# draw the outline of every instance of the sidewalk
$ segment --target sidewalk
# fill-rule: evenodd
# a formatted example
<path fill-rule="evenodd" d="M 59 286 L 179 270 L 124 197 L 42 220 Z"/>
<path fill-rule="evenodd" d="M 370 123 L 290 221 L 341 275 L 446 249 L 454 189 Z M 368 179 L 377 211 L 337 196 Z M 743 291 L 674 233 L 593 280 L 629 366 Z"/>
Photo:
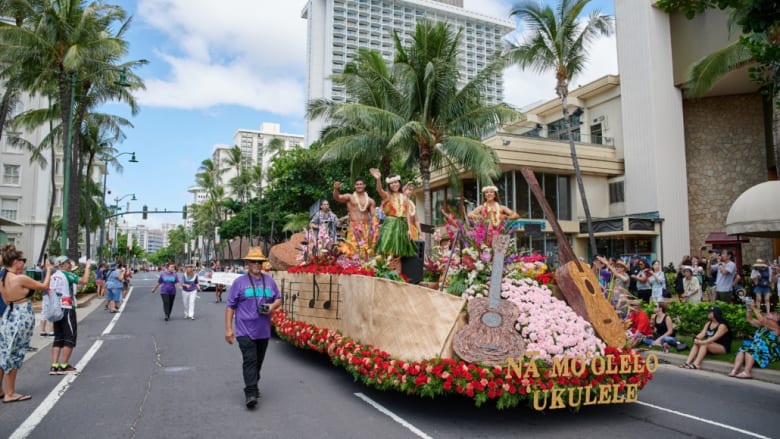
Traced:
<path fill-rule="evenodd" d="M 30 342 L 30 346 L 37 349 L 37 351 L 29 352 L 25 355 L 25 362 L 37 354 L 43 353 L 50 356 L 50 349 L 46 349 L 51 343 L 54 337 L 48 336 L 40 336 L 40 326 L 41 318 L 40 314 L 41 302 L 33 302 L 33 309 L 35 313 L 35 324 L 33 336 Z M 77 316 L 77 321 L 81 321 L 96 309 L 100 308 L 103 302 L 102 298 L 98 297 L 96 293 L 78 297 Z M 48 330 L 51 331 L 51 326 L 49 326 Z"/>
<path fill-rule="evenodd" d="M 671 352 L 667 353 L 660 351 L 651 350 L 642 352 L 641 355 L 644 357 L 652 353 L 657 355 L 659 362 L 672 365 L 676 367 L 685 362 L 688 356 Z M 780 371 L 771 369 L 762 369 L 754 366 L 751 373 L 754 380 L 758 380 L 775 384 L 780 384 Z M 721 361 L 709 360 L 705 359 L 702 363 L 702 370 L 723 374 L 725 377 L 732 370 L 733 364 Z"/>

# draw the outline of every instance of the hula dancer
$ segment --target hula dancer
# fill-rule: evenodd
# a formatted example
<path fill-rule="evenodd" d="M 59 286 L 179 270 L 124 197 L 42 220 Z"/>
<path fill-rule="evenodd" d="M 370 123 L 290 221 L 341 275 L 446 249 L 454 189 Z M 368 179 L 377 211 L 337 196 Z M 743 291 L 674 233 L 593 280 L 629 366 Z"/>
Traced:
<path fill-rule="evenodd" d="M 377 191 L 382 200 L 382 209 L 385 215 L 385 219 L 381 227 L 379 241 L 377 247 L 377 253 L 399 257 L 411 256 L 416 253 L 416 247 L 413 242 L 413 227 L 412 218 L 409 214 L 409 205 L 407 197 L 402 193 L 401 188 L 400 175 L 391 175 L 385 180 L 388 185 L 388 193 L 383 188 L 381 182 L 381 174 L 378 169 L 374 168 L 369 170 L 376 180 Z"/>
<path fill-rule="evenodd" d="M 511 220 L 518 219 L 519 215 L 507 207 L 500 204 L 498 200 L 498 188 L 495 186 L 486 186 L 482 188 L 484 200 L 483 204 L 474 209 L 468 214 L 468 218 L 479 221 L 487 222 L 494 228 L 499 226 L 503 220 L 507 219 Z"/>

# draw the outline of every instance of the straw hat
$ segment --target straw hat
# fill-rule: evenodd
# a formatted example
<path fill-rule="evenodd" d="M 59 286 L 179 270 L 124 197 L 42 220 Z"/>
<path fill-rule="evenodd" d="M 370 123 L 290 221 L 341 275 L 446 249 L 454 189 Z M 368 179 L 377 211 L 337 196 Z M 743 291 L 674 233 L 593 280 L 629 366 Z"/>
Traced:
<path fill-rule="evenodd" d="M 617 265 L 622 267 L 626 269 L 630 268 L 629 267 L 627 263 L 621 259 L 617 259 L 615 263 Z"/>
<path fill-rule="evenodd" d="M 758 258 L 760 259 L 756 259 L 756 261 L 753 265 L 753 267 L 766 268 L 767 266 L 766 262 L 762 259 Z"/>
<path fill-rule="evenodd" d="M 681 269 L 683 272 L 686 271 L 686 270 L 691 272 L 692 274 L 694 270 L 692 266 L 687 265 L 683 265 L 681 268 Z"/>
<path fill-rule="evenodd" d="M 628 300 L 627 303 L 630 306 L 640 306 L 642 305 L 642 301 L 641 300 L 633 299 L 632 300 Z"/>
<path fill-rule="evenodd" d="M 260 247 L 250 247 L 248 251 L 247 255 L 242 258 L 243 260 L 258 261 L 268 261 L 267 257 L 263 253 Z"/>

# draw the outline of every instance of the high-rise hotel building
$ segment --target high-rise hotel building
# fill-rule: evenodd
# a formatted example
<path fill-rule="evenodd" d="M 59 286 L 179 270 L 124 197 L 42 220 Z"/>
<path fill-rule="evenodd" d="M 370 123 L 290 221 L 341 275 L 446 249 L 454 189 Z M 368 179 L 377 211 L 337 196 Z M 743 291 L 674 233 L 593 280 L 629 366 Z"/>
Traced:
<path fill-rule="evenodd" d="M 307 102 L 313 99 L 324 98 L 339 101 L 347 100 L 344 87 L 332 83 L 331 76 L 342 72 L 346 63 L 350 61 L 360 47 L 379 51 L 388 62 L 392 61 L 394 54 L 394 44 L 392 32 L 397 31 L 404 46 L 409 43 L 417 21 L 424 18 L 434 22 L 448 22 L 455 29 L 462 29 L 459 66 L 464 82 L 472 79 L 503 47 L 502 38 L 515 29 L 514 23 L 508 20 L 491 17 L 463 9 L 463 0 L 309 0 L 302 12 L 302 17 L 308 21 L 307 32 Z M 503 100 L 503 78 L 498 74 L 486 93 L 491 104 Z M 318 138 L 323 125 L 322 120 L 306 120 L 306 146 Z"/>

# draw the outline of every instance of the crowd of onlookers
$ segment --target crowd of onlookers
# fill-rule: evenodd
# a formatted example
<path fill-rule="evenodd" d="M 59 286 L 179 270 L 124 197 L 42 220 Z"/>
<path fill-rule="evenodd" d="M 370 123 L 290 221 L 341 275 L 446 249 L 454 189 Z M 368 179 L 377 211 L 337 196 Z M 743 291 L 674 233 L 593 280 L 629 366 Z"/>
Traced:
<path fill-rule="evenodd" d="M 749 275 L 743 277 L 734 261 L 734 254 L 729 250 L 720 251 L 714 250 L 705 258 L 684 256 L 676 270 L 670 264 L 668 277 L 659 260 L 650 262 L 640 255 L 634 255 L 628 261 L 600 256 L 594 258 L 592 267 L 606 296 L 626 323 L 628 337 L 632 347 L 650 346 L 662 349 L 667 353 L 672 346 L 681 352 L 690 349 L 688 357 L 679 367 L 698 370 L 707 354 L 719 355 L 731 352 L 734 333 L 717 302 L 744 304 L 747 322 L 757 328 L 754 334 L 739 347 L 734 366 L 729 376 L 744 379 L 752 378 L 751 371 L 754 365 L 764 368 L 772 362 L 780 360 L 780 327 L 778 323 L 780 315 L 771 309 L 780 288 L 780 266 L 758 259 L 750 266 Z M 691 347 L 677 339 L 674 320 L 667 314 L 669 304 L 674 301 L 695 304 L 705 301 L 714 303 L 709 309 L 706 323 L 694 337 Z M 649 317 L 641 305 L 650 303 L 654 306 Z"/>

